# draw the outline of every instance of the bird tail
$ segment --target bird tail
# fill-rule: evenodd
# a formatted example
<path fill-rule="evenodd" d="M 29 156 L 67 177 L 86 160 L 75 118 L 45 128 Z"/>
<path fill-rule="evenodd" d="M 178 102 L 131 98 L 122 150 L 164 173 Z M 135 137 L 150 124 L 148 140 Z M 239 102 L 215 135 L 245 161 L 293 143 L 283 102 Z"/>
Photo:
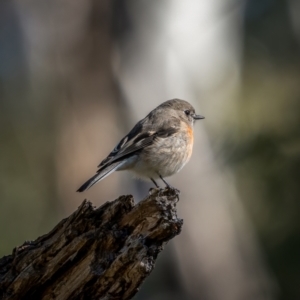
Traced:
<path fill-rule="evenodd" d="M 115 162 L 108 166 L 106 166 L 102 169 L 99 169 L 96 174 L 84 183 L 77 191 L 78 192 L 82 192 L 88 189 L 94 185 L 98 182 L 106 177 L 116 170 L 117 170 L 120 165 L 124 163 L 122 161 L 120 162 Z"/>

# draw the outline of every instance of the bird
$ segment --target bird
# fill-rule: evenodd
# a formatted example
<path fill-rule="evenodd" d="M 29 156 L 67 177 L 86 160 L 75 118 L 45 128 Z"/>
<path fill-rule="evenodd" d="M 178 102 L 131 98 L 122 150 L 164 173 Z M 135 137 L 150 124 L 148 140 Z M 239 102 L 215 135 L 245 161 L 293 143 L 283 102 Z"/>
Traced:
<path fill-rule="evenodd" d="M 180 171 L 189 160 L 192 154 L 193 144 L 193 129 L 195 121 L 204 119 L 204 117 L 196 114 L 194 107 L 187 101 L 175 98 L 164 102 L 151 111 L 147 116 L 138 122 L 126 136 L 122 138 L 116 146 L 106 158 L 99 164 L 96 174 L 86 181 L 76 192 L 83 192 L 108 176 L 115 171 L 130 170 L 139 178 L 151 180 L 157 189 L 159 186 L 155 180 L 161 179 L 168 188 L 175 189 L 163 178 L 171 176 Z"/>

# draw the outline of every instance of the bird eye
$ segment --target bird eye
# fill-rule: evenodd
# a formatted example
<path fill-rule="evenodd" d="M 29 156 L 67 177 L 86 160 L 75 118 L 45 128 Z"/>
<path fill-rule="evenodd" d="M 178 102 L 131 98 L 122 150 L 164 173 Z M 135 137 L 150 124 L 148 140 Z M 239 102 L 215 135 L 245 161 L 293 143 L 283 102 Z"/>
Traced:
<path fill-rule="evenodd" d="M 185 110 L 184 113 L 188 116 L 189 116 L 191 112 L 189 111 L 191 110 Z"/>

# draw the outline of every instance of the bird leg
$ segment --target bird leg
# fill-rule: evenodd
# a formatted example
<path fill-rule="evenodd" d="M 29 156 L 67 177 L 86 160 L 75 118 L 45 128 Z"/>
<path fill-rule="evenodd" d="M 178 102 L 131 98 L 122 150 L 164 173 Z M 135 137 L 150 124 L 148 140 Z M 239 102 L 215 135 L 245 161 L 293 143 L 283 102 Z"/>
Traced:
<path fill-rule="evenodd" d="M 152 182 L 153 182 L 156 187 L 157 188 L 161 188 L 159 186 L 153 178 L 150 178 Z"/>
<path fill-rule="evenodd" d="M 164 182 L 167 187 L 171 189 L 174 189 L 172 186 L 167 183 L 163 177 L 159 174 L 160 179 Z"/>
<path fill-rule="evenodd" d="M 178 190 L 166 182 L 166 180 L 159 174 L 160 179 L 165 183 L 168 188 L 174 190 Z"/>

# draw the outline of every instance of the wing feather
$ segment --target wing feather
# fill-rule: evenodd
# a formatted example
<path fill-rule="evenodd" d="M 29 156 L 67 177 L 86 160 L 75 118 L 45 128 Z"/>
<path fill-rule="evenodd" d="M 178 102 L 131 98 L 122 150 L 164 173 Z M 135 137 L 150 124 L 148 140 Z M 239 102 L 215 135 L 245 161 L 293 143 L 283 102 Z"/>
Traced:
<path fill-rule="evenodd" d="M 145 131 L 139 128 L 139 133 L 136 129 L 133 136 L 132 132 L 135 128 L 126 136 L 122 139 L 112 152 L 109 154 L 107 158 L 102 161 L 99 165 L 100 170 L 104 167 L 121 159 L 130 154 L 137 152 L 146 147 L 152 144 L 158 138 L 166 138 L 171 135 L 178 131 L 177 125 L 173 127 L 162 128 L 158 131 L 154 132 L 156 131 L 151 130 Z"/>

